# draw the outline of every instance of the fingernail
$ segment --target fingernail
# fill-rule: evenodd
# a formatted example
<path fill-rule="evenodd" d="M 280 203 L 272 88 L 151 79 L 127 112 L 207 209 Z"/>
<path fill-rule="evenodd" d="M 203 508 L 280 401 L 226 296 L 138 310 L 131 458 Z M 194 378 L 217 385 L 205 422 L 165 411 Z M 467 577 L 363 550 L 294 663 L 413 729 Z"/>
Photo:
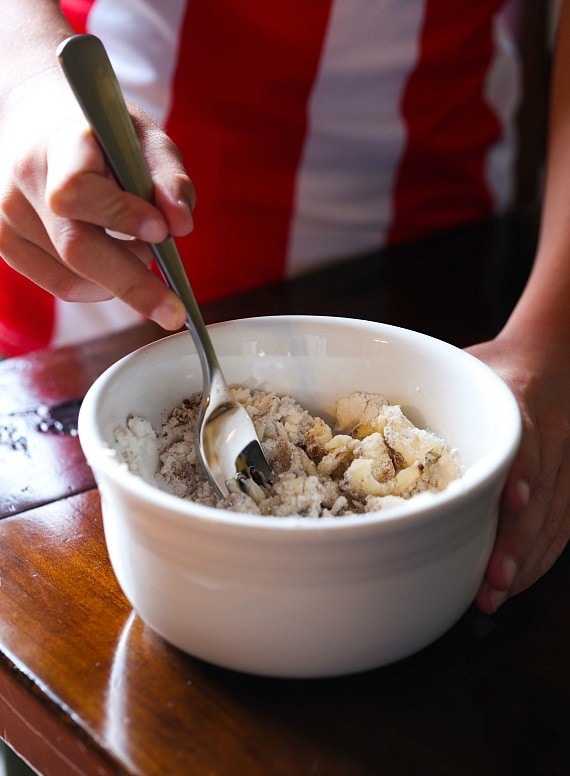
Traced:
<path fill-rule="evenodd" d="M 151 317 L 154 321 L 167 330 L 175 330 L 181 327 L 184 323 L 184 313 L 177 307 L 169 303 L 162 303 L 153 310 Z"/>
<path fill-rule="evenodd" d="M 109 229 L 105 229 L 106 233 L 111 237 L 118 240 L 127 241 L 131 241 L 136 240 L 136 237 L 120 232 Z"/>
<path fill-rule="evenodd" d="M 521 479 L 516 482 L 515 491 L 519 500 L 521 508 L 525 508 L 528 504 L 530 500 L 530 495 L 531 493 L 530 486 L 527 480 Z"/>
<path fill-rule="evenodd" d="M 180 197 L 177 201 L 180 206 L 187 210 L 191 213 L 193 209 L 192 205 L 189 200 L 184 197 Z"/>
<path fill-rule="evenodd" d="M 182 198 L 178 200 L 178 204 L 186 211 L 186 218 L 187 218 L 189 233 L 194 229 L 194 221 L 192 212 L 192 208 L 189 202 L 186 199 Z"/>
<path fill-rule="evenodd" d="M 501 563 L 501 567 L 505 588 L 506 591 L 511 587 L 516 577 L 518 570 L 516 562 L 510 557 L 505 557 Z"/>

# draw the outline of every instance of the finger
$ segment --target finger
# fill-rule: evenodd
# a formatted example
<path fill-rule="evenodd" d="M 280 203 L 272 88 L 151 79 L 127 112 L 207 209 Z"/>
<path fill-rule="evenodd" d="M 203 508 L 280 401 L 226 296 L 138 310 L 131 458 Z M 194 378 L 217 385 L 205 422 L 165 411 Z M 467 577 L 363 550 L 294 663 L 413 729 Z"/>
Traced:
<path fill-rule="evenodd" d="M 137 130 L 155 187 L 155 204 L 167 220 L 170 233 L 176 236 L 182 236 L 191 232 L 193 228 L 192 213 L 196 205 L 196 193 L 192 182 L 187 173 L 178 148 L 164 132 L 136 109 L 133 109 L 133 121 Z"/>
<path fill-rule="evenodd" d="M 86 302 L 106 300 L 113 297 L 107 290 L 73 273 L 65 264 L 50 238 L 40 215 L 23 195 L 21 191 L 13 190 L 11 196 L 4 198 L 0 224 L 0 254 L 10 266 L 54 295 L 66 301 Z M 152 262 L 152 255 L 146 244 L 138 241 L 131 241 L 128 246 L 130 251 L 147 266 Z M 54 219 L 44 205 L 40 205 L 42 216 L 48 223 Z M 109 250 L 113 250 L 113 243 L 109 242 Z"/>
<path fill-rule="evenodd" d="M 166 221 L 152 205 L 137 197 L 121 190 L 113 180 L 96 175 L 82 173 L 81 178 L 69 179 L 62 183 L 60 187 L 52 189 L 47 193 L 47 203 L 50 210 L 55 214 L 66 219 L 85 222 L 150 243 L 161 243 L 168 235 L 168 226 Z"/>
<path fill-rule="evenodd" d="M 195 199 L 194 190 L 189 178 L 185 175 L 175 175 L 162 173 L 153 179 L 155 184 L 154 196 L 156 205 L 167 221 L 170 234 L 174 236 L 184 236 L 190 233 L 194 227 L 194 222 L 192 212 L 195 206 Z"/>
<path fill-rule="evenodd" d="M 80 277 L 99 285 L 143 315 L 169 330 L 179 329 L 184 323 L 185 313 L 181 300 L 156 276 L 146 267 L 132 251 L 131 244 L 109 238 L 102 229 L 88 224 L 60 219 L 57 224 L 50 223 L 52 242 L 68 269 Z"/>
<path fill-rule="evenodd" d="M 498 533 L 492 555 L 487 568 L 486 577 L 476 599 L 477 605 L 485 612 L 492 613 L 508 598 L 528 588 L 550 569 L 567 544 L 570 530 L 569 523 L 570 483 L 570 462 L 562 444 L 557 444 L 555 434 L 546 434 L 550 444 L 543 446 L 540 465 L 540 476 L 533 477 L 536 483 L 532 491 L 528 481 L 521 472 L 526 471 L 526 478 L 531 479 L 529 462 L 523 464 L 525 452 L 518 458 L 504 489 Z"/>
<path fill-rule="evenodd" d="M 38 214 L 19 190 L 13 190 L 3 200 L 2 213 L 0 220 L 0 254 L 6 263 L 14 269 L 47 291 L 64 300 L 89 302 L 108 300 L 111 296 L 109 292 L 97 285 L 79 278 L 62 263 L 54 246 L 50 239 Z"/>
<path fill-rule="evenodd" d="M 83 275 L 79 275 L 76 267 L 69 268 L 33 242 L 21 237 L 16 237 L 12 231 L 12 238 L 4 236 L 1 249 L 9 265 L 47 291 L 62 300 L 76 302 L 96 302 L 108 300 L 116 296 L 121 298 L 144 316 L 153 320 L 167 330 L 177 330 L 184 324 L 185 313 L 178 298 L 156 277 L 148 270 L 140 259 L 128 251 L 121 257 L 120 284 L 107 271 L 107 264 L 104 269 L 109 278 L 109 283 L 103 283 L 98 276 L 94 281 Z M 135 269 L 135 278 L 130 280 L 132 274 L 125 270 L 130 263 Z M 133 287 L 129 287 L 129 282 L 134 283 Z M 140 274 L 141 282 L 136 279 Z M 82 263 L 78 260 L 77 267 Z"/>
<path fill-rule="evenodd" d="M 564 550 L 568 542 L 570 534 L 570 464 L 566 457 L 558 470 L 553 494 L 549 500 L 549 504 L 544 515 L 540 532 L 531 551 L 522 565 L 509 591 L 512 596 L 521 592 L 529 587 L 548 571 Z"/>
<path fill-rule="evenodd" d="M 528 511 L 518 512 L 507 512 L 503 509 L 500 514 L 497 538 L 485 573 L 485 577 L 475 599 L 475 603 L 484 613 L 492 614 L 500 607 L 509 596 L 509 591 L 519 574 L 520 564 L 516 556 L 522 552 L 525 546 L 532 545 L 538 533 L 532 513 Z"/>
<path fill-rule="evenodd" d="M 123 191 L 107 172 L 103 155 L 91 132 L 85 127 L 78 128 L 72 124 L 51 144 L 48 153 L 48 165 L 45 200 L 48 210 L 63 218 L 82 221 L 104 227 L 111 230 L 133 236 L 145 242 L 161 242 L 168 235 L 168 225 L 166 220 L 155 206 L 132 194 Z"/>
<path fill-rule="evenodd" d="M 19 190 L 7 198 L 0 224 L 0 249 L 6 261 L 18 271 L 57 297 L 67 301 L 101 301 L 115 296 L 120 298 L 144 316 L 153 320 L 166 329 L 175 330 L 183 326 L 185 314 L 181 301 L 145 265 L 140 259 L 144 252 L 146 264 L 151 260 L 147 246 L 137 242 L 127 244 L 111 238 L 99 227 L 54 216 L 42 202 L 36 212 Z M 12 217 L 17 217 L 18 231 L 12 223 Z"/>
<path fill-rule="evenodd" d="M 475 600 L 476 605 L 485 613 L 493 613 L 508 598 L 508 592 L 520 571 L 524 560 L 531 551 L 540 531 L 545 504 L 541 503 L 541 493 L 532 487 L 538 478 L 539 466 L 538 450 L 527 441 L 533 436 L 524 436 L 519 451 L 507 478 L 501 499 L 498 528 L 494 546 L 486 570 L 485 577 Z"/>
<path fill-rule="evenodd" d="M 45 290 L 57 297 L 66 301 L 89 302 L 105 301 L 112 298 L 112 294 L 101 286 L 82 279 L 72 272 L 50 253 L 36 243 L 16 234 L 12 231 L 2 230 L 2 237 L 0 241 L 0 253 L 7 264 Z"/>
<path fill-rule="evenodd" d="M 538 532 L 533 541 L 529 541 L 521 548 L 516 546 L 512 537 L 508 537 L 517 563 L 517 573 L 507 592 L 513 595 L 527 588 L 548 570 L 554 561 L 559 556 L 567 541 L 567 514 L 570 501 L 570 453 L 567 448 L 567 437 L 563 420 L 557 413 L 551 414 L 547 425 L 543 422 L 541 426 L 541 440 L 539 460 L 539 474 L 536 478 L 528 509 L 531 514 L 524 518 L 535 530 L 538 526 Z"/>

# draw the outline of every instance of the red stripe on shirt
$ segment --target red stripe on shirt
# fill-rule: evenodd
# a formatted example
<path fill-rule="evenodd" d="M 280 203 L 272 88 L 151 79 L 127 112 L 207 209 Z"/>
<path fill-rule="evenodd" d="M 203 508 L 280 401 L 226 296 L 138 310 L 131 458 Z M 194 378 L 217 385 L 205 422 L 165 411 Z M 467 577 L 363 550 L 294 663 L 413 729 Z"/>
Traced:
<path fill-rule="evenodd" d="M 48 346 L 52 336 L 55 316 L 55 302 L 51 295 L 17 272 L 0 259 L 0 353 L 5 356 L 15 356 Z"/>
<path fill-rule="evenodd" d="M 96 0 L 61 0 L 60 5 L 62 11 L 65 15 L 71 25 L 77 33 L 83 33 L 87 32 L 87 18 Z"/>
<path fill-rule="evenodd" d="M 194 233 L 179 243 L 186 260 L 191 282 L 201 302 L 273 281 L 283 275 L 295 185 L 295 177 L 307 128 L 307 102 L 316 74 L 330 11 L 331 0 L 291 0 L 278 6 L 273 3 L 189 2 L 181 38 L 189 51 L 182 51 L 175 79 L 174 109 L 166 125 L 170 136 L 193 151 L 184 161 L 198 191 Z"/>
<path fill-rule="evenodd" d="M 484 98 L 484 84 L 493 55 L 493 16 L 503 4 L 503 0 L 455 0 L 451 2 L 427 0 L 424 23 L 421 35 L 418 62 L 410 76 L 403 95 L 402 111 L 407 137 L 404 154 L 398 170 L 393 198 L 393 222 L 388 234 L 388 242 L 393 243 L 416 239 L 424 234 L 488 216 L 493 210 L 493 199 L 485 178 L 486 155 L 490 146 L 501 134 L 501 123 Z"/>

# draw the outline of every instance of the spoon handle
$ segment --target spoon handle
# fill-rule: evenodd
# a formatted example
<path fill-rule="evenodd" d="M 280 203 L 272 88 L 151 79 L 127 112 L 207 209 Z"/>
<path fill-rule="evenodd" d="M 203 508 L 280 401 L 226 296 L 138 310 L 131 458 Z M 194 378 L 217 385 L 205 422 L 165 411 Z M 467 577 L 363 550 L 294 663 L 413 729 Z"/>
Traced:
<path fill-rule="evenodd" d="M 63 71 L 117 181 L 123 189 L 148 201 L 153 202 L 154 188 L 152 179 L 117 79 L 103 44 L 94 35 L 74 35 L 62 42 L 57 50 L 57 56 Z M 207 382 L 223 380 L 217 357 L 204 321 L 173 239 L 169 237 L 163 242 L 148 245 L 167 284 L 181 299 L 187 311 L 187 324 L 197 347 Z"/>

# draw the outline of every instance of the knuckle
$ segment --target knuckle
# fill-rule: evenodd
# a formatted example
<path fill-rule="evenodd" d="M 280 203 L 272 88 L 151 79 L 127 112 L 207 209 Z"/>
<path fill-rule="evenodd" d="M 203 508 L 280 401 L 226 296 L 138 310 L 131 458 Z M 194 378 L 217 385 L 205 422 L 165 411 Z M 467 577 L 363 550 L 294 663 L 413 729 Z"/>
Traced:
<path fill-rule="evenodd" d="M 0 201 L 0 254 L 7 263 L 10 263 L 11 257 L 14 252 L 18 250 L 21 242 L 21 238 L 13 225 L 15 222 L 14 218 L 17 216 L 17 204 L 14 198 L 9 196 L 5 196 Z"/>
<path fill-rule="evenodd" d="M 61 222 L 55 242 L 59 253 L 65 265 L 72 271 L 77 271 L 81 269 L 83 264 L 83 247 L 84 241 L 82 237 L 81 232 L 72 221 Z"/>
<path fill-rule="evenodd" d="M 146 289 L 145 284 L 141 282 L 141 278 L 137 277 L 126 277 L 120 279 L 114 289 L 114 294 L 126 303 L 133 306 L 137 309 L 144 315 L 148 315 L 156 303 L 155 296 Z"/>
<path fill-rule="evenodd" d="M 74 174 L 67 177 L 56 185 L 46 187 L 45 200 L 48 209 L 56 215 L 64 217 L 69 217 L 74 215 L 80 195 L 82 187 L 81 178 L 81 174 Z"/>
<path fill-rule="evenodd" d="M 137 273 L 128 277 L 122 277 L 117 283 L 114 288 L 115 295 L 134 308 L 145 317 L 150 317 L 155 308 L 169 292 L 166 286 L 150 272 L 144 269 L 144 274 Z"/>
<path fill-rule="evenodd" d="M 15 249 L 16 239 L 11 228 L 9 226 L 4 219 L 0 219 L 0 254 L 6 263 L 11 265 L 11 257 Z"/>
<path fill-rule="evenodd" d="M 118 196 L 111 198 L 106 205 L 106 216 L 105 221 L 110 225 L 124 225 L 127 229 L 128 235 L 133 231 L 131 227 L 133 223 L 137 221 L 137 213 L 132 211 L 131 203 L 130 199 L 123 197 L 121 193 L 117 191 Z"/>
<path fill-rule="evenodd" d="M 8 230 L 12 231 L 10 225 L 16 221 L 22 210 L 22 197 L 19 192 L 15 187 L 11 187 L 0 194 L 0 211 L 2 226 L 3 230 Z"/>
<path fill-rule="evenodd" d="M 2 253 L 10 246 L 12 239 L 12 230 L 9 226 L 7 221 L 3 214 L 4 210 L 0 202 L 0 213 L 3 215 L 0 215 L 0 253 Z"/>
<path fill-rule="evenodd" d="M 13 159 L 11 163 L 11 174 L 14 181 L 22 181 L 35 180 L 39 175 L 37 159 L 26 153 L 19 155 L 17 154 Z"/>
<path fill-rule="evenodd" d="M 112 297 L 106 290 L 96 283 L 89 280 L 77 274 L 72 270 L 63 273 L 59 273 L 51 289 L 53 294 L 63 301 L 68 302 L 96 302 L 105 300 Z"/>

